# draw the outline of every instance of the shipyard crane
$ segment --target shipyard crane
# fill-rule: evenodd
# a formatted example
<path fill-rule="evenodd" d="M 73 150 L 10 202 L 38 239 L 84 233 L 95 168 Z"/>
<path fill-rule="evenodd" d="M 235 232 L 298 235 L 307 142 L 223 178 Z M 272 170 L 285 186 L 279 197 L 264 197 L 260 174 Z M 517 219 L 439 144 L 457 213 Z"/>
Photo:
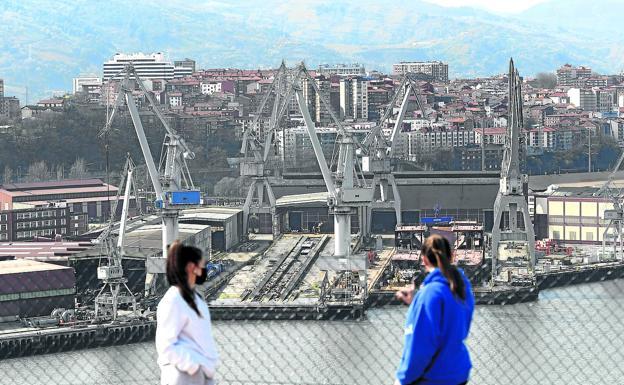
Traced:
<path fill-rule="evenodd" d="M 201 192 L 194 187 L 187 163 L 187 159 L 194 159 L 195 155 L 187 145 L 182 137 L 174 130 L 170 126 L 141 79 L 132 63 L 128 63 L 121 72 L 113 77 L 123 76 L 112 111 L 108 117 L 101 135 L 109 131 L 116 112 L 125 102 L 131 117 L 154 190 L 156 196 L 154 206 L 162 220 L 162 257 L 149 257 L 146 261 L 146 295 L 155 294 L 157 274 L 164 274 L 167 251 L 168 246 L 179 237 L 178 220 L 180 210 L 201 204 Z M 137 85 L 154 113 L 163 125 L 166 131 L 160 157 L 159 168 L 156 167 L 140 118 L 134 94 Z"/>
<path fill-rule="evenodd" d="M 502 163 L 500 184 L 494 207 L 494 220 L 492 232 L 492 265 L 493 283 L 497 273 L 497 264 L 502 259 L 501 250 L 507 255 L 512 250 L 519 250 L 524 263 L 528 264 L 528 269 L 533 276 L 535 264 L 535 238 L 533 226 L 530 219 L 527 202 L 524 195 L 523 184 L 527 175 L 521 175 L 519 153 L 520 129 L 523 125 L 522 100 L 522 94 L 520 77 L 514 65 L 513 59 L 510 59 L 509 68 L 508 124 Z M 522 213 L 523 223 L 523 228 L 518 227 L 518 212 Z M 505 215 L 507 219 L 507 223 L 502 219 Z"/>
<path fill-rule="evenodd" d="M 612 184 L 616 174 L 624 161 L 624 150 L 622 153 L 608 177 L 607 180 L 593 196 L 603 196 L 612 202 L 613 206 L 613 210 L 605 210 L 603 220 L 609 220 L 608 224 L 603 232 L 602 247 L 601 253 L 603 258 L 609 254 L 607 251 L 607 239 L 611 237 L 612 257 L 620 260 L 624 258 L 624 239 L 622 230 L 622 226 L 624 221 L 624 207 L 622 203 L 622 199 L 621 190 L 614 188 Z"/>
<path fill-rule="evenodd" d="M 329 211 L 334 217 L 334 256 L 345 257 L 351 255 L 351 216 L 358 213 L 358 209 L 368 207 L 372 201 L 373 189 L 367 185 L 355 156 L 356 149 L 359 145 L 353 135 L 345 129 L 337 118 L 330 105 L 303 63 L 298 66 L 297 73 L 309 80 L 321 101 L 321 105 L 328 111 L 332 120 L 337 127 L 339 148 L 335 174 L 331 172 L 326 160 L 311 117 L 297 76 L 290 86 L 294 91 L 297 103 L 304 120 L 305 126 L 309 137 L 329 195 L 328 200 Z"/>
<path fill-rule="evenodd" d="M 372 208 L 393 208 L 395 212 L 397 225 L 402 225 L 401 204 L 401 199 L 393 173 L 391 161 L 394 157 L 397 136 L 401 130 L 411 95 L 414 95 L 417 107 L 421 110 L 423 117 L 428 118 L 419 90 L 419 86 L 413 74 L 407 73 L 403 77 L 381 119 L 376 126 L 372 128 L 362 144 L 366 151 L 367 155 L 364 159 L 364 171 L 373 173 L 373 181 L 374 197 L 379 190 L 379 200 L 373 199 L 372 206 L 367 213 L 369 227 L 372 221 Z M 399 96 L 403 91 L 403 98 L 395 121 L 390 136 L 386 137 L 383 130 L 393 111 Z M 392 200 L 389 192 L 392 188 Z"/>
<path fill-rule="evenodd" d="M 133 178 L 134 164 L 128 155 L 119 188 L 111 211 L 108 225 L 94 243 L 101 245 L 106 256 L 107 264 L 98 266 L 97 273 L 97 278 L 103 281 L 103 286 L 95 298 L 95 319 L 102 319 L 111 316 L 113 320 L 117 319 L 119 306 L 132 306 L 133 311 L 136 316 L 136 299 L 132 292 L 127 285 L 127 280 L 124 276 L 122 262 L 124 255 L 124 241 L 129 209 L 132 189 L 139 209 L 140 209 L 137 191 Z M 124 191 L 121 218 L 119 224 L 118 236 L 116 245 L 113 241 L 113 232 L 115 224 L 115 215 L 121 192 Z"/>
<path fill-rule="evenodd" d="M 243 156 L 240 165 L 240 175 L 244 178 L 251 178 L 251 183 L 243 207 L 243 234 L 247 234 L 250 213 L 270 213 L 272 220 L 272 231 L 274 236 L 279 235 L 280 230 L 275 211 L 276 200 L 269 180 L 268 163 L 277 127 L 282 119 L 283 115 L 283 103 L 290 99 L 285 99 L 288 71 L 283 60 L 280 66 L 259 105 L 252 124 L 245 129 L 243 133 L 241 152 Z M 268 126 L 261 130 L 263 112 L 273 93 L 274 96 Z M 260 139 L 260 131 L 264 131 L 264 140 Z M 265 200 L 265 191 L 268 198 L 268 207 Z M 256 202 L 254 206 L 254 197 Z"/>

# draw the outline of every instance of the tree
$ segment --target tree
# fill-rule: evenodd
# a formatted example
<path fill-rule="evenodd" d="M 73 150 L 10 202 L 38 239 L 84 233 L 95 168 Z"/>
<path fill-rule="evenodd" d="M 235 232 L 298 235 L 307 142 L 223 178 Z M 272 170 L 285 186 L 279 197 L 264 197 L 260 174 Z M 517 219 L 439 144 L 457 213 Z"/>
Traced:
<path fill-rule="evenodd" d="M 537 120 L 530 116 L 524 119 L 524 128 L 526 129 L 530 129 L 534 126 L 538 124 Z"/>
<path fill-rule="evenodd" d="M 7 164 L 4 169 L 3 180 L 3 184 L 8 184 L 12 183 L 13 177 L 13 170 Z"/>
<path fill-rule="evenodd" d="M 85 160 L 81 158 L 77 158 L 70 168 L 69 177 L 71 179 L 83 179 L 87 177 L 88 175 L 88 171 L 86 165 Z"/>
<path fill-rule="evenodd" d="M 45 161 L 40 161 L 38 162 L 34 162 L 29 165 L 27 174 L 26 179 L 29 182 L 34 182 L 47 181 L 51 179 L 50 171 Z"/>
<path fill-rule="evenodd" d="M 61 164 L 56 166 L 56 179 L 59 180 L 59 181 L 64 179 L 65 174 L 64 170 L 64 166 Z"/>
<path fill-rule="evenodd" d="M 224 177 L 214 185 L 213 192 L 215 196 L 224 197 L 241 197 L 242 195 L 243 182 L 241 178 Z"/>
<path fill-rule="evenodd" d="M 538 73 L 537 75 L 534 83 L 536 87 L 540 88 L 551 89 L 555 88 L 557 84 L 557 78 L 555 74 L 551 73 Z"/>

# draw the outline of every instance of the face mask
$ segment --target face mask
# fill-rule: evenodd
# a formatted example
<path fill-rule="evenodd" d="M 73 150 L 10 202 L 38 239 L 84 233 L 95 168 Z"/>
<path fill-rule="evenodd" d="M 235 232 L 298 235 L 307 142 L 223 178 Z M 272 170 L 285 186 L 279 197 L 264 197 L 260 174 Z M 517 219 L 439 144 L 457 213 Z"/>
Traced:
<path fill-rule="evenodd" d="M 207 278 L 207 270 L 205 265 L 201 270 L 202 271 L 201 274 L 196 276 L 196 283 L 197 285 L 201 285 L 206 282 Z"/>

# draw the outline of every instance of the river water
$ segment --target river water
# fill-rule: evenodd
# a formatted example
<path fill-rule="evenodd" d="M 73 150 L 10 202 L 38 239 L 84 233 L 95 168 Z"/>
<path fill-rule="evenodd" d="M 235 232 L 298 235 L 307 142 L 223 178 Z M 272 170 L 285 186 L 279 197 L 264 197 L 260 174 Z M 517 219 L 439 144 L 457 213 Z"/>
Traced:
<path fill-rule="evenodd" d="M 624 280 L 557 288 L 542 292 L 538 302 L 503 306 L 479 306 L 476 311 L 468 343 L 474 365 L 471 384 L 624 384 Z M 405 307 L 387 307 L 368 311 L 366 321 L 215 321 L 215 334 L 222 360 L 218 371 L 221 384 L 392 384 L 393 373 L 400 357 Z M 157 384 L 159 375 L 154 343 L 137 344 L 0 361 L 0 384 Z"/>

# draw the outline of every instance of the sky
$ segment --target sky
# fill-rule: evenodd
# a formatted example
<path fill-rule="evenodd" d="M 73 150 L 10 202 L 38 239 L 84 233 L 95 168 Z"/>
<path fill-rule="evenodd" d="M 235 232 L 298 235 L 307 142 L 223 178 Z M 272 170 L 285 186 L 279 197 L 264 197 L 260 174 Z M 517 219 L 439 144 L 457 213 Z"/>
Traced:
<path fill-rule="evenodd" d="M 516 13 L 521 12 L 535 5 L 548 1 L 549 0 L 425 0 L 425 1 L 442 6 L 455 7 L 459 7 L 463 6 L 480 8 L 497 13 Z"/>

